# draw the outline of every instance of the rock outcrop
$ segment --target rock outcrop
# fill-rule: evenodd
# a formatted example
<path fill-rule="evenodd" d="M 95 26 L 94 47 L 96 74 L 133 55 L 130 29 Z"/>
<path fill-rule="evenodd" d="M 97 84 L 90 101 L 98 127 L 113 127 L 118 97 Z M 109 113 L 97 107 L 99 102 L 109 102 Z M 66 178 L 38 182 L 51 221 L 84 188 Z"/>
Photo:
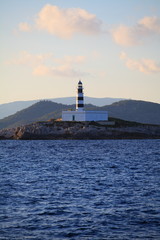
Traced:
<path fill-rule="evenodd" d="M 51 122 L 38 122 L 31 124 L 11 129 L 4 129 L 0 131 L 0 139 L 13 139 L 20 140 L 55 139 L 160 139 L 160 126 L 153 125 L 149 125 L 137 124 L 132 126 L 128 125 L 118 126 L 120 125 L 110 126 L 101 124 L 94 122 L 59 122 L 53 121 Z"/>

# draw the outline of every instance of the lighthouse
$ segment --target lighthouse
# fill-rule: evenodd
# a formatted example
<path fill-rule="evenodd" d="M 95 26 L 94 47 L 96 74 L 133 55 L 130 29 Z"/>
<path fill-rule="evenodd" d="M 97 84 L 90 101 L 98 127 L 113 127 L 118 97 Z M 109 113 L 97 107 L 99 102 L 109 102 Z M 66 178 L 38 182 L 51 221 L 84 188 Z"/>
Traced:
<path fill-rule="evenodd" d="M 83 90 L 83 86 L 81 81 L 79 81 L 78 84 L 77 90 L 76 105 L 76 110 L 79 111 L 83 111 L 84 109 L 84 101 Z"/>
<path fill-rule="evenodd" d="M 77 89 L 76 102 L 76 110 L 74 111 L 69 110 L 67 111 L 62 111 L 62 121 L 97 121 L 108 121 L 108 112 L 106 111 L 85 111 L 84 108 L 84 100 L 83 89 L 83 85 L 81 81 L 82 80 L 79 80 Z"/>

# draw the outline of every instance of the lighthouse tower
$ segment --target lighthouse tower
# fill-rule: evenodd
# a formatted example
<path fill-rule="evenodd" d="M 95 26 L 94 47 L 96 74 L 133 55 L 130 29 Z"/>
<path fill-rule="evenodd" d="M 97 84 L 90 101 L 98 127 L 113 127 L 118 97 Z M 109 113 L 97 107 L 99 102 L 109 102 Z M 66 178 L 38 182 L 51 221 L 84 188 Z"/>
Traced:
<path fill-rule="evenodd" d="M 84 101 L 83 90 L 83 86 L 81 80 L 80 82 L 79 80 L 77 89 L 76 104 L 76 110 L 74 111 L 71 110 L 67 111 L 62 111 L 62 121 L 107 121 L 108 119 L 108 112 L 106 111 L 85 111 L 84 108 Z"/>
<path fill-rule="evenodd" d="M 77 93 L 76 102 L 76 111 L 83 111 L 84 109 L 84 103 L 83 88 L 82 83 L 80 80 L 78 83 Z"/>

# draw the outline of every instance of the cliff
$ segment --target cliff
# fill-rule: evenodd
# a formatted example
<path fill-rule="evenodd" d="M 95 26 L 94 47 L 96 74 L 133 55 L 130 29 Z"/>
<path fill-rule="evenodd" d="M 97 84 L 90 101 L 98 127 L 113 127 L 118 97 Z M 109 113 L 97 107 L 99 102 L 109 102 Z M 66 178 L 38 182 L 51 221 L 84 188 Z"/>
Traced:
<path fill-rule="evenodd" d="M 102 123 L 92 122 L 60 122 L 56 121 L 44 122 L 38 122 L 23 126 L 15 128 L 8 129 L 4 129 L 0 131 L 0 139 L 14 139 L 18 140 L 18 139 L 22 140 L 55 139 L 160 139 L 160 126 L 156 125 L 147 125 L 127 122 L 120 120 L 113 126 L 109 126 Z"/>

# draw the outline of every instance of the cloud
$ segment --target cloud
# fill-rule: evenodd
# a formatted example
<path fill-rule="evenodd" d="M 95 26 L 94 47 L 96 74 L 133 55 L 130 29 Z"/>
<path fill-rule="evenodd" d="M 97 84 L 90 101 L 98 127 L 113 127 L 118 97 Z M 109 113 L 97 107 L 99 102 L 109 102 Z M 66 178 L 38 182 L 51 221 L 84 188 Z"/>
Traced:
<path fill-rule="evenodd" d="M 91 14 L 85 10 L 79 8 L 63 9 L 56 6 L 48 5 L 46 5 L 38 14 L 36 21 L 36 25 L 40 30 L 44 30 L 50 33 L 58 36 L 64 38 L 70 38 L 74 33 L 91 34 L 96 34 L 100 32 L 101 25 L 101 21 L 97 19 L 95 15 Z"/>
<path fill-rule="evenodd" d="M 54 5 L 46 4 L 37 14 L 32 25 L 30 25 L 26 22 L 19 23 L 19 31 L 29 32 L 35 30 L 44 31 L 52 35 L 57 36 L 61 38 L 67 39 L 71 38 L 74 34 L 93 35 L 98 35 L 104 33 L 110 34 L 115 42 L 120 45 L 127 46 L 131 46 L 143 44 L 145 38 L 155 35 L 160 35 L 160 18 L 155 16 L 149 17 L 147 16 L 139 20 L 135 25 L 131 26 L 127 26 L 122 24 L 116 27 L 111 27 L 111 30 L 107 29 L 107 24 L 98 19 L 97 16 L 89 12 L 84 9 L 78 8 L 61 8 Z M 104 27 L 105 31 L 101 28 Z"/>
<path fill-rule="evenodd" d="M 86 59 L 86 57 L 84 56 L 64 56 L 63 58 L 59 58 L 55 59 L 56 62 L 62 64 L 66 64 L 64 65 L 69 64 L 74 64 L 83 63 Z"/>
<path fill-rule="evenodd" d="M 31 27 L 28 23 L 24 22 L 21 22 L 23 23 L 20 23 L 18 27 L 19 29 L 19 31 L 28 32 L 29 32 L 33 29 Z"/>
<path fill-rule="evenodd" d="M 40 76 L 44 76 L 52 74 L 51 73 L 50 68 L 43 64 L 36 66 L 33 70 L 33 75 Z"/>
<path fill-rule="evenodd" d="M 157 64 L 154 60 L 150 59 L 142 59 L 138 61 L 133 59 L 129 58 L 126 53 L 122 52 L 120 55 L 120 59 L 124 60 L 127 67 L 132 70 L 137 70 L 146 74 L 155 73 L 160 73 L 160 65 Z"/>
<path fill-rule="evenodd" d="M 152 32 L 150 33 L 159 33 L 160 35 L 160 18 L 156 17 L 145 17 L 139 21 L 139 24 L 143 26 L 150 31 Z"/>
<path fill-rule="evenodd" d="M 48 32 L 50 34 L 55 35 L 62 38 L 69 38 L 73 36 L 74 34 L 78 33 L 86 35 L 92 35 L 99 34 L 101 31 L 101 26 L 102 22 L 95 16 L 97 15 L 92 14 L 85 10 L 80 8 L 70 8 L 66 9 L 60 8 L 56 6 L 47 4 L 41 10 L 37 15 L 35 20 L 34 27 L 32 27 L 27 23 L 20 23 L 19 26 L 19 30 L 27 32 L 34 28 Z"/>
<path fill-rule="evenodd" d="M 73 68 L 69 66 L 64 65 L 56 67 L 48 67 L 44 65 L 41 65 L 37 67 L 33 70 L 33 74 L 37 76 L 45 76 L 49 75 L 47 76 L 58 77 L 65 77 L 69 78 L 74 77 L 81 77 L 89 75 L 89 73 L 80 71 Z"/>
<path fill-rule="evenodd" d="M 141 36 L 138 34 L 138 30 L 137 27 L 129 27 L 122 25 L 117 28 L 112 30 L 112 36 L 115 42 L 120 45 L 127 46 L 131 46 L 139 44 L 141 42 L 141 38 L 138 38 Z"/>
<path fill-rule="evenodd" d="M 65 56 L 62 58 L 58 58 L 54 57 L 52 53 L 40 54 L 35 55 L 30 53 L 26 51 L 23 51 L 19 53 L 18 57 L 15 57 L 15 58 L 8 61 L 5 63 L 8 64 L 18 65 L 25 64 L 34 65 L 38 65 L 46 61 L 46 60 L 50 60 L 59 64 L 63 64 L 67 65 L 74 64 L 79 64 L 85 62 L 86 58 L 86 57 L 81 55 L 75 56 Z"/>
<path fill-rule="evenodd" d="M 121 25 L 111 30 L 111 34 L 115 42 L 120 45 L 127 46 L 131 46 L 138 45 L 143 43 L 144 38 L 149 37 L 155 35 L 159 35 L 160 33 L 160 18 L 156 17 L 144 17 L 143 19 L 139 20 L 137 24 L 134 26 L 129 27 L 124 25 Z"/>
<path fill-rule="evenodd" d="M 18 55 L 19 56 L 6 62 L 6 64 L 13 65 L 30 65 L 32 66 L 42 63 L 46 60 L 51 58 L 52 56 L 53 55 L 49 53 L 45 54 L 34 55 L 29 53 L 30 52 L 24 51 L 23 51 Z"/>
<path fill-rule="evenodd" d="M 86 56 L 65 56 L 62 58 L 58 58 L 54 57 L 52 53 L 34 55 L 25 51 L 24 51 L 20 53 L 18 57 L 10 60 L 6 62 L 6 64 L 13 65 L 22 65 L 31 66 L 33 75 L 40 76 L 46 76 L 67 77 L 81 77 L 89 74 L 85 72 L 78 70 L 76 65 L 78 65 L 78 66 L 86 60 Z"/>

